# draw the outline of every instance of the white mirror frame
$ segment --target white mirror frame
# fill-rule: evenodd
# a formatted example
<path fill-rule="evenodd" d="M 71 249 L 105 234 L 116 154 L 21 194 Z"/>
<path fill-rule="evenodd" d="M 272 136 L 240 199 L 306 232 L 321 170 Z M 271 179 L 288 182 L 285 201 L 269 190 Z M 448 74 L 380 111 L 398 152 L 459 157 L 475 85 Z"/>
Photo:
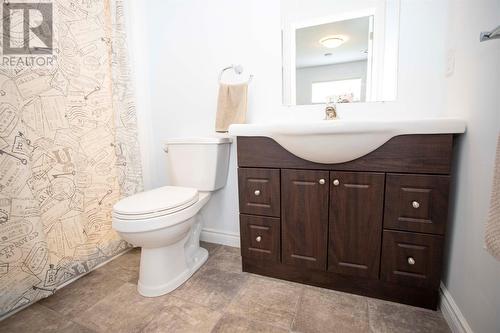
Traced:
<path fill-rule="evenodd" d="M 368 47 L 370 53 L 368 57 L 368 70 L 366 98 L 366 102 L 385 101 L 392 101 L 396 99 L 397 95 L 399 40 L 399 26 L 400 0 L 377 0 L 378 5 L 356 10 L 346 11 L 333 15 L 298 20 L 292 19 L 288 20 L 282 19 L 282 75 L 283 105 L 288 106 L 296 106 L 296 47 L 295 43 L 296 37 L 296 30 L 303 28 L 334 22 L 370 16 L 370 25 L 375 38 L 370 38 L 369 43 L 374 43 Z"/>

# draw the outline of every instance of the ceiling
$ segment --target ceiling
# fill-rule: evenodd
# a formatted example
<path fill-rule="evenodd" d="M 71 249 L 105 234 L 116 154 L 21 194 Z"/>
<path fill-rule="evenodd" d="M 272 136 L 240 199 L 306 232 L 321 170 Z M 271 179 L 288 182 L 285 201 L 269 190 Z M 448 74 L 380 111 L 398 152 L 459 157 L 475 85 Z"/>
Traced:
<path fill-rule="evenodd" d="M 325 24 L 298 29 L 296 31 L 296 67 L 299 68 L 326 65 L 363 60 L 367 60 L 367 54 L 362 51 L 368 50 L 369 23 L 369 16 L 359 18 Z M 349 39 L 339 47 L 331 49 L 325 47 L 318 42 L 325 36 L 340 35 L 346 36 Z M 331 53 L 331 56 L 325 56 L 325 53 Z"/>

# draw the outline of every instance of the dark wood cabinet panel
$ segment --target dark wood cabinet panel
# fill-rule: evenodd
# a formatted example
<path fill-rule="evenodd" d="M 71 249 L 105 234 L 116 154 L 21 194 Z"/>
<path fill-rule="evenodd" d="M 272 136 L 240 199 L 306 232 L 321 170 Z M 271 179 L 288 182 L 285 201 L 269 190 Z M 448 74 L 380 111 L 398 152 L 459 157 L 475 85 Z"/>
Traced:
<path fill-rule="evenodd" d="M 370 278 L 378 278 L 379 274 L 384 188 L 384 181 L 385 175 L 380 173 L 330 172 L 330 206 L 329 229 L 328 262 L 328 270 L 337 273 Z"/>
<path fill-rule="evenodd" d="M 448 215 L 449 176 L 433 175 L 420 175 L 388 174 L 387 177 L 384 228 L 427 233 L 444 234 Z"/>
<path fill-rule="evenodd" d="M 237 137 L 238 164 L 241 167 L 259 167 L 301 169 L 309 169 L 351 171 L 407 173 L 450 174 L 453 143 L 453 134 L 438 134 L 436 135 L 403 135 L 394 137 L 374 151 L 353 161 L 337 164 L 320 164 L 302 159 L 290 153 L 272 139 L 265 137 Z"/>
<path fill-rule="evenodd" d="M 280 219 L 276 218 L 258 216 L 240 215 L 240 225 L 241 247 L 242 257 L 249 258 L 261 261 L 276 262 L 276 263 L 280 262 Z"/>
<path fill-rule="evenodd" d="M 388 282 L 409 286 L 431 288 L 436 289 L 439 287 L 443 247 L 443 237 L 438 235 L 429 235 L 398 231 L 383 230 L 383 246 L 382 257 L 381 278 Z"/>
<path fill-rule="evenodd" d="M 329 171 L 297 170 L 281 170 L 282 212 L 282 262 L 306 268 L 326 270 L 328 221 Z"/>
<path fill-rule="evenodd" d="M 368 296 L 411 305 L 423 307 L 436 310 L 437 306 L 439 293 L 436 289 L 428 288 L 420 288 L 388 283 L 382 280 L 362 278 L 325 271 L 306 269 L 296 266 L 286 265 L 282 263 L 270 263 L 243 258 L 243 271 L 272 277 L 315 286 Z"/>
<path fill-rule="evenodd" d="M 280 217 L 280 170 L 275 169 L 238 168 L 239 198 L 240 213 Z"/>

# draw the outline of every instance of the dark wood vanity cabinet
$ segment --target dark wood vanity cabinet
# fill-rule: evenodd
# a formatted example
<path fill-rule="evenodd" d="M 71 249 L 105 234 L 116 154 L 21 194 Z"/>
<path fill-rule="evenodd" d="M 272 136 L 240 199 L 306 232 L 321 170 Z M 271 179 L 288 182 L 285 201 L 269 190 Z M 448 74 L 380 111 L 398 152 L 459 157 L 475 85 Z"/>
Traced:
<path fill-rule="evenodd" d="M 453 135 L 408 135 L 395 137 L 371 153 L 356 160 L 340 164 L 319 164 L 300 159 L 287 151 L 271 139 L 260 137 L 237 137 L 238 161 L 241 249 L 244 271 L 349 292 L 435 309 L 437 305 L 438 291 L 441 273 L 444 236 L 447 222 L 449 180 Z"/>

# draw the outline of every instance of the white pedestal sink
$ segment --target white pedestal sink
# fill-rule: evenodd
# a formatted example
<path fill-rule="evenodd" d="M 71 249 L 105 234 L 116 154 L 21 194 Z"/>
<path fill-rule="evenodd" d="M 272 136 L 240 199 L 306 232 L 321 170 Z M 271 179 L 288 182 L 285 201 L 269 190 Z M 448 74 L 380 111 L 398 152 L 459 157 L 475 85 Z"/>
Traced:
<path fill-rule="evenodd" d="M 466 125 L 463 120 L 450 118 L 430 118 L 428 119 L 381 120 L 345 120 L 341 119 L 306 122 L 292 122 L 261 124 L 232 124 L 229 129 L 229 134 L 233 136 L 260 136 L 272 138 L 289 152 L 301 158 L 312 162 L 329 164 L 346 162 L 356 159 L 369 153 L 376 149 L 393 137 L 400 135 L 413 134 L 438 134 L 465 133 Z"/>

